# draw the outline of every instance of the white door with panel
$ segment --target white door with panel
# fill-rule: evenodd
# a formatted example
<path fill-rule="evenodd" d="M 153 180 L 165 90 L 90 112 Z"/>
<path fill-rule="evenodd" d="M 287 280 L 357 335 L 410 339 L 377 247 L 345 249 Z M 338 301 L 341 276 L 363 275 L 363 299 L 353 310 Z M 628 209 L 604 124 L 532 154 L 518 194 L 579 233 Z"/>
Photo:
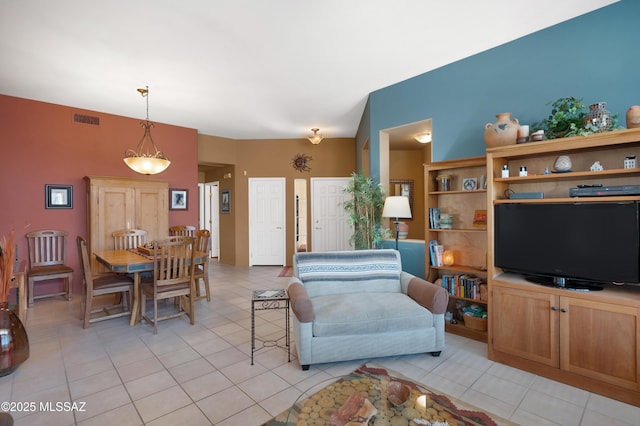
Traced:
<path fill-rule="evenodd" d="M 285 178 L 248 178 L 249 190 L 249 265 L 285 265 L 286 248 L 285 241 L 286 230 L 285 225 L 286 221 L 285 202 Z"/>
<path fill-rule="evenodd" d="M 210 257 L 214 258 L 219 257 L 219 182 L 209 182 L 202 184 L 198 184 L 200 193 L 200 204 L 199 217 L 200 229 L 206 229 L 210 231 Z"/>
<path fill-rule="evenodd" d="M 339 178 L 311 178 L 311 214 L 312 230 L 311 247 L 313 252 L 351 250 L 352 246 L 349 241 L 353 233 L 353 229 L 348 220 L 348 216 L 343 206 L 345 201 L 349 200 L 351 196 L 343 191 L 348 184 L 351 178 Z"/>

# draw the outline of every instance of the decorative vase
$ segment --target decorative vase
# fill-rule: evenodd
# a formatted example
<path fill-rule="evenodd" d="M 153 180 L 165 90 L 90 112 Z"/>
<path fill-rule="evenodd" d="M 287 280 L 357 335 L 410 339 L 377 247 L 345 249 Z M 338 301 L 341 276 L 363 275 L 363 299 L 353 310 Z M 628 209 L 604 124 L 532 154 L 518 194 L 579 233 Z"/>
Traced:
<path fill-rule="evenodd" d="M 17 315 L 8 307 L 8 302 L 0 302 L 0 377 L 10 374 L 29 357 L 29 343 L 27 334 L 24 326 Z"/>
<path fill-rule="evenodd" d="M 408 235 L 409 229 L 409 225 L 404 222 L 399 222 L 398 225 L 398 238 L 401 239 L 406 239 Z"/>
<path fill-rule="evenodd" d="M 599 102 L 589 106 L 589 112 L 585 116 L 583 120 L 583 124 L 585 125 L 591 124 L 597 128 L 596 133 L 608 131 L 611 129 L 613 124 L 612 119 L 612 114 L 606 110 L 606 102 Z"/>
<path fill-rule="evenodd" d="M 628 129 L 635 128 L 640 128 L 640 106 L 634 105 L 627 110 L 626 115 L 626 126 Z"/>
<path fill-rule="evenodd" d="M 563 155 L 556 158 L 554 165 L 554 170 L 561 173 L 564 172 L 571 172 L 572 162 L 569 156 Z"/>
<path fill-rule="evenodd" d="M 511 119 L 511 113 L 501 113 L 496 115 L 497 119 L 496 123 L 487 123 L 485 126 L 484 140 L 487 147 L 491 148 L 515 144 L 517 140 L 517 134 L 519 126 L 518 118 Z"/>

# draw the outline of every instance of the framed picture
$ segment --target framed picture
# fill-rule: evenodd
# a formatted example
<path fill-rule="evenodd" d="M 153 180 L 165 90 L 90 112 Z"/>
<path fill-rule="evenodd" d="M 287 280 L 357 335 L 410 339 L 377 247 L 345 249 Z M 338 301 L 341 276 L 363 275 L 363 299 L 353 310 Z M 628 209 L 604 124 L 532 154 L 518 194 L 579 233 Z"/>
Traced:
<path fill-rule="evenodd" d="M 395 196 L 404 196 L 409 198 L 409 202 L 411 211 L 413 211 L 414 207 L 413 203 L 414 201 L 414 180 L 408 180 L 390 179 L 389 181 L 390 187 L 388 195 Z M 410 218 L 403 218 L 407 220 L 413 220 Z"/>
<path fill-rule="evenodd" d="M 221 213 L 230 213 L 230 190 L 224 190 L 222 191 L 221 192 L 221 199 L 220 201 Z"/>
<path fill-rule="evenodd" d="M 170 189 L 170 210 L 188 210 L 188 189 Z"/>
<path fill-rule="evenodd" d="M 462 184 L 462 190 L 474 190 L 478 189 L 477 182 L 478 184 L 478 182 L 477 178 L 464 178 Z"/>
<path fill-rule="evenodd" d="M 73 209 L 73 189 L 72 185 L 61 185 L 45 184 L 45 209 Z"/>

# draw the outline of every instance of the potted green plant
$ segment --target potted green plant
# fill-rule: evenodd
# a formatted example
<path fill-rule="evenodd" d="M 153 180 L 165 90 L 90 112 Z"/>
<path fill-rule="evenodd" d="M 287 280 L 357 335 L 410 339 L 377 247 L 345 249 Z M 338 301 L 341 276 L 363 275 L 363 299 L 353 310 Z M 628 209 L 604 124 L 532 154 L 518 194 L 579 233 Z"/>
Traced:
<path fill-rule="evenodd" d="M 564 97 L 556 100 L 551 103 L 552 110 L 548 117 L 532 125 L 532 131 L 544 130 L 545 139 L 552 139 L 583 135 L 587 135 L 601 131 L 598 127 L 590 123 L 585 124 L 584 119 L 588 112 L 587 107 L 582 103 L 582 99 L 578 99 L 574 97 Z M 615 129 L 619 128 L 617 124 L 617 114 L 612 114 L 612 125 L 611 129 Z"/>
<path fill-rule="evenodd" d="M 384 206 L 384 191 L 382 187 L 374 181 L 372 177 L 367 176 L 360 172 L 354 172 L 351 176 L 350 180 L 344 191 L 352 197 L 344 203 L 344 208 L 349 216 L 349 222 L 355 229 L 350 241 L 355 249 L 363 249 L 380 248 L 383 238 L 389 237 L 389 231 L 381 227 L 382 214 L 382 210 Z"/>

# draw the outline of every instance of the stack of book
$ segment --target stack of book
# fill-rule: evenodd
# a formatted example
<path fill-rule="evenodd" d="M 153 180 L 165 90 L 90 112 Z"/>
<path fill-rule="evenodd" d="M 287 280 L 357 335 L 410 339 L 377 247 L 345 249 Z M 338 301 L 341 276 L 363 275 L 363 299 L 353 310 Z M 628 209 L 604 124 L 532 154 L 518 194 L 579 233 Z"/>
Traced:
<path fill-rule="evenodd" d="M 442 258 L 443 248 L 442 244 L 441 246 L 437 240 L 431 240 L 429 243 L 429 249 L 431 265 L 434 266 L 443 266 Z"/>
<path fill-rule="evenodd" d="M 431 229 L 440 229 L 441 225 L 440 226 L 440 221 L 441 209 L 439 208 L 429 208 L 429 225 Z"/>
<path fill-rule="evenodd" d="M 442 287 L 446 289 L 453 296 L 477 300 L 482 300 L 481 297 L 480 285 L 483 284 L 482 279 L 471 275 L 463 274 L 457 274 L 455 275 L 442 275 Z"/>

